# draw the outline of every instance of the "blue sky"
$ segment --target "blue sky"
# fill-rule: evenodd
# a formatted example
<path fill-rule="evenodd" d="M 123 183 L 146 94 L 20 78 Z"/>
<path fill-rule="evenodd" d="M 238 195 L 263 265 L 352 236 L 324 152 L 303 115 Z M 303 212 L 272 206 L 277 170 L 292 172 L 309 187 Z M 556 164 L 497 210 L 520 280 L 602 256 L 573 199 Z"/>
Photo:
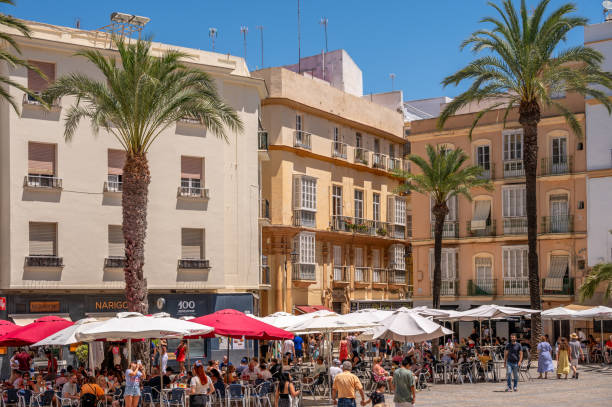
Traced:
<path fill-rule="evenodd" d="M 492 13 L 485 0 L 378 0 L 301 0 L 302 56 L 321 52 L 324 47 L 324 35 L 319 20 L 324 16 L 328 18 L 329 50 L 345 48 L 363 71 L 364 93 L 391 91 L 390 73 L 395 73 L 395 89 L 402 89 L 406 100 L 446 95 L 455 96 L 460 89 L 454 87 L 443 89 L 440 84 L 442 78 L 465 65 L 473 57 L 469 51 L 460 52 L 458 47 L 462 40 L 479 27 L 478 19 Z M 79 18 L 83 29 L 94 29 L 107 25 L 111 11 L 119 11 L 151 17 L 145 31 L 161 42 L 209 50 L 211 46 L 208 34 L 208 27 L 217 27 L 216 51 L 243 56 L 243 44 L 240 29 L 241 25 L 248 26 L 247 43 L 247 62 L 251 70 L 261 66 L 261 51 L 258 25 L 264 26 L 264 63 L 265 67 L 291 64 L 297 62 L 297 0 L 176 0 L 172 2 L 156 0 L 17 0 L 17 7 L 0 6 L 0 11 L 21 18 L 72 27 Z M 587 17 L 592 24 L 602 22 L 602 9 L 600 0 L 577 0 L 579 15 Z M 582 43 L 583 30 L 576 30 L 568 40 L 568 45 Z M 562 5 L 567 0 L 552 0 L 552 7 Z M 528 4 L 536 4 L 535 0 L 528 0 Z"/>

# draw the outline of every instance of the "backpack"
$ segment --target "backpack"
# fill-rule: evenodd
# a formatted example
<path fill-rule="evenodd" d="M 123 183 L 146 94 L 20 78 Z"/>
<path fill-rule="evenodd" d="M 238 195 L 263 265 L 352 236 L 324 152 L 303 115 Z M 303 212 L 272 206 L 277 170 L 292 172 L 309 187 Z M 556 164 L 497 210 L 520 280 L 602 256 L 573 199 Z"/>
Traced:
<path fill-rule="evenodd" d="M 81 407 L 96 407 L 97 398 L 94 394 L 88 393 L 85 394 L 80 397 L 80 403 Z"/>

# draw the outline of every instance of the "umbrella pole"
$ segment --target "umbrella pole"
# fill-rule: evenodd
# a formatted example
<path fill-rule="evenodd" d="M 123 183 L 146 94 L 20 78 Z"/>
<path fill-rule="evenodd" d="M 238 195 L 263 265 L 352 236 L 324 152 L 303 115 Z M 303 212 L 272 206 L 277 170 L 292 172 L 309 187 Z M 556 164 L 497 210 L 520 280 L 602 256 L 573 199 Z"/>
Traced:
<path fill-rule="evenodd" d="M 186 370 L 185 374 L 190 368 L 190 354 L 189 339 L 187 339 L 186 362 Z"/>
<path fill-rule="evenodd" d="M 479 319 L 479 338 L 480 344 L 482 347 L 482 321 L 483 320 Z"/>
<path fill-rule="evenodd" d="M 88 342 L 88 354 L 89 364 L 89 368 L 93 375 L 94 370 L 93 369 L 93 354 L 92 349 L 93 351 L 92 342 Z"/>
<path fill-rule="evenodd" d="M 601 350 L 602 360 L 602 364 L 604 364 L 604 343 L 603 326 L 603 318 L 600 322 L 601 336 Z"/>
<path fill-rule="evenodd" d="M 331 375 L 330 368 L 332 364 L 333 354 L 333 347 L 332 336 L 331 332 L 327 332 L 329 346 L 328 355 L 328 366 L 329 384 L 330 390 L 329 395 L 331 401 L 332 398 L 332 379 Z"/>
<path fill-rule="evenodd" d="M 131 364 L 132 356 L 131 339 L 132 338 L 128 338 L 127 347 L 128 345 L 128 366 L 132 365 Z"/>
<path fill-rule="evenodd" d="M 490 341 L 489 345 L 492 347 L 493 346 L 492 337 L 492 322 L 490 318 L 489 321 L 489 337 Z"/>

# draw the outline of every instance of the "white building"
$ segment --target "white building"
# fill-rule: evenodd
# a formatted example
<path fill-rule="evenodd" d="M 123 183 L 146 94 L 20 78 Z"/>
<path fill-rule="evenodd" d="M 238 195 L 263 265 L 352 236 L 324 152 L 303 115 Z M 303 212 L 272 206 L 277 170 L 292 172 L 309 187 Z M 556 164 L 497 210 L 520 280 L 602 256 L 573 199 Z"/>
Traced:
<path fill-rule="evenodd" d="M 587 99 L 586 109 L 586 127 L 587 181 L 588 247 L 588 265 L 592 266 L 604 262 L 612 262 L 612 213 L 610 207 L 612 200 L 612 118 L 604 106 L 592 99 Z M 584 31 L 584 44 L 602 53 L 606 57 L 602 67 L 607 72 L 612 72 L 612 20 L 610 19 L 602 23 L 585 26 Z"/>

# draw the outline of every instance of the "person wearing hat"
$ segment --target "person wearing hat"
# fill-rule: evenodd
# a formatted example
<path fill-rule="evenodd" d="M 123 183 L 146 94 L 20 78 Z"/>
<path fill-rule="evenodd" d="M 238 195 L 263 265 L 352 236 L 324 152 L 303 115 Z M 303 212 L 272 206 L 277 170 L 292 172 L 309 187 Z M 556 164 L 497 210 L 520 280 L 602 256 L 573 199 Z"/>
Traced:
<path fill-rule="evenodd" d="M 570 335 L 570 341 L 569 345 L 570 349 L 570 365 L 572 372 L 572 378 L 578 379 L 579 374 L 578 371 L 578 367 L 579 359 L 583 359 L 584 356 L 579 338 L 575 332 Z"/>
<path fill-rule="evenodd" d="M 363 387 L 358 377 L 351 372 L 352 368 L 352 363 L 348 361 L 344 361 L 342 364 L 342 373 L 339 374 L 334 378 L 332 388 L 332 398 L 334 402 L 339 407 L 356 407 L 355 393 L 357 390 L 360 394 L 362 401 L 366 400 L 365 394 L 363 390 Z"/>
<path fill-rule="evenodd" d="M 341 366 L 340 368 L 341 363 L 339 359 L 335 359 L 333 361 L 333 365 L 330 367 L 329 372 L 331 377 L 332 383 L 334 379 L 338 374 L 342 373 L 342 371 Z"/>

